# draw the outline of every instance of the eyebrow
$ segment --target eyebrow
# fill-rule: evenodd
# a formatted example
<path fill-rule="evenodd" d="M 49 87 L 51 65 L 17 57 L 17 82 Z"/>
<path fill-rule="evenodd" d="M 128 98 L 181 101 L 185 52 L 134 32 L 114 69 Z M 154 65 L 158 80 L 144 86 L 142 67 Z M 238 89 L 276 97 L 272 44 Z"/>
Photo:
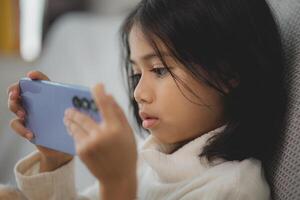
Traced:
<path fill-rule="evenodd" d="M 148 61 L 154 58 L 159 57 L 156 53 L 148 53 L 150 54 L 146 54 L 140 58 L 144 61 Z M 161 56 L 164 57 L 168 57 L 166 56 L 174 57 L 168 53 L 164 52 L 161 52 Z M 136 64 L 136 61 L 135 61 L 131 59 L 129 59 L 129 62 L 132 64 Z"/>

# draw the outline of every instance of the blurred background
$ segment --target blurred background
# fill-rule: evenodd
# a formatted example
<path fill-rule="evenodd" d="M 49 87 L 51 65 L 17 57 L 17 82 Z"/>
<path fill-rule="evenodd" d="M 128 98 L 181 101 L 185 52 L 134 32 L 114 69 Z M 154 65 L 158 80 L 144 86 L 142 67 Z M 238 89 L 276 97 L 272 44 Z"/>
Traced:
<path fill-rule="evenodd" d="M 15 184 L 13 168 L 17 161 L 35 149 L 33 145 L 15 134 L 9 127 L 9 121 L 15 116 L 8 111 L 7 102 L 8 96 L 6 92 L 8 86 L 16 82 L 30 70 L 40 70 L 49 76 L 52 81 L 82 85 L 90 87 L 99 82 L 103 82 L 109 92 L 113 94 L 128 116 L 128 104 L 125 91 L 125 87 L 120 68 L 120 51 L 118 33 L 120 25 L 128 12 L 137 4 L 138 0 L 0 0 L 0 183 Z M 76 157 L 76 173 L 77 187 L 81 189 L 91 184 L 94 180 L 82 163 Z"/>

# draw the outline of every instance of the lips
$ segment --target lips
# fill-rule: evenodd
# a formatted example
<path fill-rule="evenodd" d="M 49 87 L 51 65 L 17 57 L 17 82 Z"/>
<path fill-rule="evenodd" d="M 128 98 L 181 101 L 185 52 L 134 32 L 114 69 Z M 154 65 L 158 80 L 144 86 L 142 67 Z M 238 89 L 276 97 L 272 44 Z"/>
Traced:
<path fill-rule="evenodd" d="M 151 119 L 158 119 L 158 118 L 145 112 L 139 112 L 139 114 L 142 120 L 145 120 L 150 118 Z"/>
<path fill-rule="evenodd" d="M 139 112 L 139 114 L 142 120 L 143 120 L 142 125 L 145 129 L 148 129 L 153 128 L 157 123 L 158 125 L 159 120 L 160 119 L 156 117 L 147 113 L 143 112 Z"/>

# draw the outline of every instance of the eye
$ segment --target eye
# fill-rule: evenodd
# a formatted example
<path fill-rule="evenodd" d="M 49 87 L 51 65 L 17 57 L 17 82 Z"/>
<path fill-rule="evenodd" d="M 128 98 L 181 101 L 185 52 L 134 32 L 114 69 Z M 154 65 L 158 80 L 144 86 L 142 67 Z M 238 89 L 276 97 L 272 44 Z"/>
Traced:
<path fill-rule="evenodd" d="M 169 73 L 168 69 L 165 67 L 153 67 L 155 68 L 151 69 L 151 72 L 155 73 L 158 77 L 162 77 Z"/>

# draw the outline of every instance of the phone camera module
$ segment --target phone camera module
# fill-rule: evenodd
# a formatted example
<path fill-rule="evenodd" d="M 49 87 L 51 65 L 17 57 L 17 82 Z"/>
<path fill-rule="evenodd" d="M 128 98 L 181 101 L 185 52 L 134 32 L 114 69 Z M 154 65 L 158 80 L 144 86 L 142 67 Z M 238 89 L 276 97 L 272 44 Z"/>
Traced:
<path fill-rule="evenodd" d="M 82 108 L 86 110 L 89 110 L 90 108 L 90 104 L 89 100 L 88 100 L 85 98 L 83 98 L 82 101 Z"/>
<path fill-rule="evenodd" d="M 98 111 L 96 104 L 95 104 L 94 100 L 91 100 L 91 109 L 96 112 Z"/>
<path fill-rule="evenodd" d="M 72 100 L 73 106 L 76 108 L 81 108 L 81 104 L 82 104 L 80 99 L 76 96 L 74 96 Z"/>

